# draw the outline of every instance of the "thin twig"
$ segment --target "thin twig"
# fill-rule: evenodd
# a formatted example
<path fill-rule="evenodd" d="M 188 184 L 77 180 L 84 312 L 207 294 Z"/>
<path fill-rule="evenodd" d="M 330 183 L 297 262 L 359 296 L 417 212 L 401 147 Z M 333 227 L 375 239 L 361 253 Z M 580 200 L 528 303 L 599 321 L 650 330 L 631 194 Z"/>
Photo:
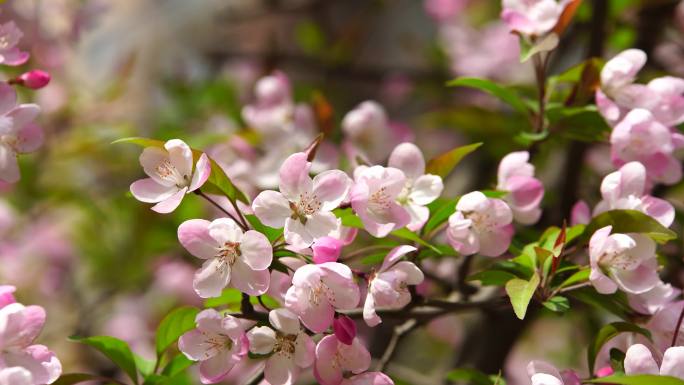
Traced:
<path fill-rule="evenodd" d="M 410 319 L 402 324 L 395 327 L 393 334 L 382 356 L 378 362 L 376 366 L 375 370 L 380 372 L 384 370 L 393 357 L 396 351 L 396 349 L 401 338 L 419 326 L 419 322 L 414 319 Z"/>
<path fill-rule="evenodd" d="M 684 306 L 683 306 L 679 316 L 678 321 L 676 325 L 676 328 L 673 333 L 673 338 L 671 343 L 671 347 L 675 346 L 676 344 L 682 323 L 684 320 Z"/>
<path fill-rule="evenodd" d="M 199 195 L 210 203 L 215 207 L 232 219 L 241 227 L 243 231 L 249 230 L 247 226 L 246 226 L 228 211 L 207 195 L 198 189 L 198 190 L 195 191 L 195 194 Z"/>

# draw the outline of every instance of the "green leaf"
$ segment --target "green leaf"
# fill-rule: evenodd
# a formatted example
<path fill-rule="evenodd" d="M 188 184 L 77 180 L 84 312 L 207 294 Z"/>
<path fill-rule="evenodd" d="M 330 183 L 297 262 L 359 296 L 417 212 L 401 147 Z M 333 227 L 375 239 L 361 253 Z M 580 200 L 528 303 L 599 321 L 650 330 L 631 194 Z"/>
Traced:
<path fill-rule="evenodd" d="M 54 385 L 70 385 L 88 381 L 97 380 L 103 380 L 102 377 L 96 375 L 81 373 L 70 373 L 68 374 L 64 374 L 59 377 L 60 378 L 51 384 Z"/>
<path fill-rule="evenodd" d="M 605 343 L 606 343 L 621 333 L 626 332 L 640 334 L 651 340 L 651 335 L 649 331 L 631 323 L 625 322 L 614 322 L 601 328 L 595 338 L 593 343 L 589 345 L 587 356 L 589 367 L 589 372 L 593 374 L 596 357 Z"/>
<path fill-rule="evenodd" d="M 439 155 L 433 159 L 429 160 L 426 166 L 426 173 L 440 176 L 443 179 L 447 177 L 451 172 L 460 162 L 464 157 L 474 151 L 483 144 L 480 142 L 458 147 Z"/>
<path fill-rule="evenodd" d="M 377 265 L 381 264 L 388 253 L 386 251 L 382 252 L 379 252 L 370 254 L 366 256 L 361 259 L 361 263 L 365 265 Z"/>
<path fill-rule="evenodd" d="M 161 322 L 157 330 L 156 337 L 156 347 L 157 357 L 161 357 L 168 347 L 175 343 L 182 334 L 194 328 L 195 328 L 195 318 L 199 312 L 199 309 L 192 307 L 180 307 L 169 313 Z"/>
<path fill-rule="evenodd" d="M 540 282 L 540 276 L 535 272 L 530 280 L 526 281 L 518 278 L 513 279 L 507 282 L 505 286 L 505 290 L 509 297 L 515 313 L 518 318 L 522 320 L 525 316 L 530 302 Z"/>
<path fill-rule="evenodd" d="M 242 294 L 237 289 L 229 288 L 225 289 L 219 297 L 209 298 L 204 301 L 204 307 L 214 307 L 227 306 L 231 307 L 236 306 L 238 310 L 242 298 Z"/>
<path fill-rule="evenodd" d="M 570 305 L 569 301 L 566 297 L 560 296 L 555 296 L 542 303 L 543 306 L 552 311 L 556 312 L 561 313 L 565 312 L 570 309 Z"/>
<path fill-rule="evenodd" d="M 422 230 L 424 234 L 428 234 L 439 226 L 447 221 L 449 217 L 455 212 L 455 207 L 459 199 L 442 201 L 441 201 L 439 206 L 432 206 L 432 204 L 428 205 L 430 209 L 430 217 L 426 223 Z"/>
<path fill-rule="evenodd" d="M 183 371 L 194 364 L 195 362 L 190 360 L 183 354 L 178 354 L 170 361 L 162 371 L 162 375 L 172 377 Z"/>
<path fill-rule="evenodd" d="M 102 353 L 127 374 L 136 385 L 138 384 L 137 369 L 134 356 L 127 343 L 114 337 L 106 336 L 96 336 L 85 338 L 77 337 L 69 338 L 73 341 L 85 344 L 95 348 Z"/>
<path fill-rule="evenodd" d="M 540 41 L 533 45 L 528 42 L 524 37 L 520 36 L 520 62 L 523 63 L 529 60 L 533 56 L 538 53 L 553 50 L 557 46 L 559 42 L 559 38 L 557 34 L 553 33 L 550 33 Z"/>
<path fill-rule="evenodd" d="M 616 348 L 611 348 L 609 352 L 611 369 L 618 373 L 624 373 L 624 362 L 626 355 L 624 352 Z"/>
<path fill-rule="evenodd" d="M 576 272 L 560 284 L 559 287 L 562 288 L 566 287 L 583 282 L 588 281 L 591 270 L 587 268 L 587 269 L 580 270 Z"/>
<path fill-rule="evenodd" d="M 513 279 L 517 278 L 516 275 L 506 271 L 500 270 L 485 270 L 472 275 L 467 278 L 468 281 L 480 281 L 483 286 L 503 286 L 509 281 Z"/>
<path fill-rule="evenodd" d="M 145 379 L 146 378 L 151 375 L 154 370 L 155 362 L 150 360 L 145 359 L 137 354 L 133 353 L 135 362 L 138 370 L 142 375 Z"/>
<path fill-rule="evenodd" d="M 631 310 L 626 303 L 626 300 L 620 292 L 609 295 L 603 295 L 598 293 L 592 288 L 582 288 L 568 292 L 566 294 L 582 302 L 598 309 L 607 311 L 615 315 L 624 320 L 628 320 Z"/>
<path fill-rule="evenodd" d="M 479 78 L 465 77 L 461 77 L 447 82 L 447 85 L 452 87 L 461 86 L 473 88 L 486 92 L 498 98 L 509 105 L 522 114 L 527 114 L 528 110 L 525 104 L 516 92 L 509 88 L 507 88 L 489 80 Z"/>
<path fill-rule="evenodd" d="M 593 233 L 599 229 L 609 225 L 613 226 L 612 233 L 642 233 L 648 236 L 658 243 L 665 243 L 678 237 L 675 232 L 663 226 L 657 221 L 651 217 L 641 212 L 634 210 L 611 210 L 594 217 L 584 231 L 584 238 L 588 239 Z"/>
<path fill-rule="evenodd" d="M 450 371 L 447 375 L 447 379 L 451 381 L 462 381 L 466 382 L 471 385 L 494 385 L 493 381 L 490 377 L 483 373 L 475 369 L 464 368 L 460 368 Z"/>
<path fill-rule="evenodd" d="M 432 250 L 439 255 L 442 255 L 442 251 L 437 248 L 429 243 L 420 238 L 418 235 L 405 228 L 401 228 L 403 229 L 396 230 L 390 233 L 392 235 L 405 239 L 415 242 L 419 244 Z"/>
<path fill-rule="evenodd" d="M 337 217 L 341 219 L 342 225 L 349 227 L 358 228 L 363 229 L 364 227 L 362 222 L 360 218 L 355 214 L 351 208 L 344 209 L 334 209 L 334 213 Z"/>
<path fill-rule="evenodd" d="M 610 384 L 625 385 L 684 385 L 684 380 L 669 376 L 649 375 L 634 375 L 630 376 L 622 375 L 613 375 L 591 380 L 584 382 L 589 383 Z"/>
<path fill-rule="evenodd" d="M 245 203 L 249 203 L 249 201 L 242 191 L 237 188 L 219 165 L 210 158 L 211 173 L 206 183 L 202 187 L 202 191 L 213 194 L 223 194 L 233 201 L 239 200 Z M 163 148 L 165 142 L 152 139 L 137 137 L 121 138 L 113 142 L 113 144 L 122 143 L 128 143 L 135 144 L 142 147 L 154 147 Z M 202 151 L 192 149 L 195 163 L 203 153 Z"/>

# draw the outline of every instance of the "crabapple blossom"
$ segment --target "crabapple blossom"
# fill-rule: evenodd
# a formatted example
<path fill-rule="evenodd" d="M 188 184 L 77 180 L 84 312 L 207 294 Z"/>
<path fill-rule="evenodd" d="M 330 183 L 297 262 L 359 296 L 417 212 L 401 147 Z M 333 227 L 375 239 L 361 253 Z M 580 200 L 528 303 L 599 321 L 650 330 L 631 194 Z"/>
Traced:
<path fill-rule="evenodd" d="M 651 351 L 644 345 L 640 344 L 636 344 L 629 347 L 625 354 L 624 365 L 626 375 L 646 374 L 677 377 L 675 378 L 684 379 L 684 346 L 676 346 L 668 348 L 664 353 L 662 357 L 662 361 L 660 365 L 655 360 Z"/>
<path fill-rule="evenodd" d="M 10 183 L 18 182 L 20 175 L 17 159 L 17 154 L 34 152 L 43 142 L 43 132 L 33 121 L 41 110 L 37 104 L 17 104 L 17 96 L 15 90 L 6 83 L 0 83 L 0 180 Z"/>
<path fill-rule="evenodd" d="M 503 254 L 509 247 L 513 233 L 512 221 L 513 217 L 512 211 L 504 201 L 494 198 L 489 198 L 479 191 L 475 191 L 461 197 L 456 206 L 456 212 L 449 217 L 449 223 L 447 231 L 447 238 L 452 247 L 463 255 L 480 254 L 493 257 Z"/>
<path fill-rule="evenodd" d="M 394 382 L 388 376 L 381 372 L 368 372 L 352 376 L 343 380 L 339 385 L 394 385 Z"/>
<path fill-rule="evenodd" d="M 336 317 L 333 322 L 333 330 L 335 335 L 341 343 L 349 345 L 351 344 L 356 336 L 357 331 L 355 322 L 352 319 L 345 315 L 341 315 Z"/>
<path fill-rule="evenodd" d="M 286 131 L 291 131 L 291 126 L 287 124 L 292 118 L 294 107 L 294 103 L 291 96 L 291 88 L 290 83 L 285 74 L 279 71 L 275 71 L 272 75 L 264 77 L 258 80 L 255 87 L 255 94 L 256 100 L 254 104 L 245 106 L 242 111 L 243 119 L 253 128 L 259 132 L 267 136 Z"/>
<path fill-rule="evenodd" d="M 285 306 L 300 317 L 303 324 L 310 330 L 316 333 L 320 333 L 326 330 L 333 322 L 335 309 L 349 310 L 354 308 L 358 305 L 360 297 L 359 286 L 355 283 L 351 269 L 345 265 L 333 261 L 315 265 L 307 264 L 297 269 L 292 280 L 292 285 L 288 290 L 285 296 Z"/>
<path fill-rule="evenodd" d="M 9 303 L 0 309 L 0 385 L 40 385 L 49 384 L 57 380 L 62 370 L 60 360 L 45 345 L 32 344 L 44 326 L 46 315 L 44 309 L 39 306 L 25 306 L 19 303 Z"/>
<path fill-rule="evenodd" d="M 503 0 L 502 5 L 503 9 L 501 15 L 502 20 L 506 23 L 512 32 L 516 32 L 528 36 L 542 36 L 548 33 L 557 23 L 568 1 L 546 0 Z"/>
<path fill-rule="evenodd" d="M 648 89 L 656 96 L 657 102 L 651 104 L 651 111 L 656 119 L 663 124 L 669 127 L 681 124 L 684 120 L 684 79 L 670 76 L 666 76 L 651 80 L 647 85 Z"/>
<path fill-rule="evenodd" d="M 385 258 L 382 265 L 379 270 L 371 275 L 368 282 L 368 292 L 364 306 L 363 317 L 366 323 L 372 327 L 377 325 L 382 322 L 380 318 L 376 313 L 376 307 L 395 309 L 399 309 L 407 305 L 411 300 L 411 295 L 408 289 L 408 285 L 418 285 L 424 280 L 424 276 L 422 272 L 413 262 L 407 261 L 398 261 L 406 254 L 416 251 L 416 247 L 405 245 L 396 247 L 389 252 Z"/>
<path fill-rule="evenodd" d="M 200 312 L 195 318 L 196 328 L 187 332 L 180 337 L 178 343 L 179 350 L 190 360 L 200 362 L 199 370 L 201 383 L 210 384 L 219 382 L 225 378 L 236 363 L 247 355 L 249 343 L 245 334 L 245 326 L 242 321 L 229 315 L 223 316 L 214 309 L 207 309 Z"/>
<path fill-rule="evenodd" d="M 643 109 L 634 109 L 628 113 L 622 121 L 616 125 L 611 134 L 611 154 L 613 162 L 617 167 L 631 161 L 639 161 L 647 168 L 649 178 L 655 181 L 670 184 L 678 182 L 682 178 L 681 162 L 674 157 L 675 144 L 673 140 L 673 135 L 668 128 L 656 120 L 650 111 Z"/>
<path fill-rule="evenodd" d="M 628 209 L 640 211 L 652 217 L 665 227 L 669 227 L 674 220 L 675 214 L 673 206 L 667 201 L 646 194 L 646 169 L 641 163 L 635 162 L 629 162 L 616 171 L 604 177 L 601 186 L 601 193 L 603 200 L 597 204 L 593 211 L 595 216 L 608 210 L 623 209 Z"/>
<path fill-rule="evenodd" d="M 311 164 L 307 159 L 307 154 L 299 152 L 292 155 L 285 160 L 280 169 L 280 192 L 272 191 L 264 191 L 257 196 L 253 202 L 252 207 L 255 214 L 265 225 L 276 228 L 284 228 L 284 235 L 286 242 L 296 248 L 301 249 L 309 247 L 316 239 L 326 236 L 340 228 L 340 220 L 331 212 L 348 196 L 351 185 L 351 179 L 343 172 L 339 170 L 333 170 L 325 171 L 317 175 L 313 179 L 308 175 Z"/>
<path fill-rule="evenodd" d="M 13 294 L 16 290 L 17 289 L 13 286 L 7 285 L 0 285 L 0 309 L 8 305 L 16 302 L 16 301 Z"/>
<path fill-rule="evenodd" d="M 371 167 L 365 166 L 359 166 L 354 171 L 354 183 L 350 194 L 352 207 L 354 211 L 362 221 L 365 229 L 372 235 L 376 237 L 384 237 L 392 231 L 402 228 L 411 222 L 411 214 L 398 201 L 406 185 L 406 177 L 401 170 L 391 167 L 376 166 Z"/>
<path fill-rule="evenodd" d="M 633 108 L 641 107 L 645 106 L 648 100 L 653 100 L 652 96 L 647 87 L 639 84 L 634 84 L 635 77 L 639 71 L 646 63 L 647 57 L 643 51 L 636 49 L 628 49 L 615 56 L 605 64 L 600 73 L 601 85 L 601 89 L 596 92 L 596 104 L 604 118 L 612 125 L 620 121 L 627 111 Z"/>
<path fill-rule="evenodd" d="M 497 189 L 508 192 L 505 198 L 513 214 L 514 219 L 520 223 L 528 225 L 536 223 L 539 219 L 541 215 L 541 210 L 539 206 L 544 195 L 544 186 L 534 175 L 535 170 L 533 165 L 529 163 L 529 153 L 526 151 L 508 153 L 501 161 L 498 168 L 498 180 Z"/>
<path fill-rule="evenodd" d="M 390 155 L 388 162 L 388 166 L 401 170 L 404 174 L 406 178 L 405 185 L 397 200 L 408 212 L 411 217 L 411 221 L 406 227 L 412 231 L 417 231 L 426 223 L 429 217 L 429 209 L 425 206 L 432 202 L 440 196 L 443 190 L 443 185 L 442 178 L 436 175 L 425 173 L 425 160 L 421 151 L 415 144 L 405 142 L 399 145 L 394 149 Z"/>
<path fill-rule="evenodd" d="M 29 58 L 29 53 L 21 51 L 17 46 L 18 42 L 22 38 L 23 34 L 13 21 L 8 22 L 0 25 L 0 64 L 11 66 L 18 66 L 24 64 Z"/>
<path fill-rule="evenodd" d="M 551 364 L 541 361 L 531 361 L 526 368 L 531 381 L 531 385 L 581 385 L 581 380 L 575 372 L 571 371 L 566 371 L 560 372 Z"/>
<path fill-rule="evenodd" d="M 662 351 L 671 346 L 677 327 L 680 315 L 684 307 L 684 301 L 679 300 L 666 303 L 656 311 L 645 326 L 651 333 L 653 338 L 653 342 L 656 348 Z M 680 325 L 675 344 L 677 346 L 684 345 L 684 328 Z"/>
<path fill-rule="evenodd" d="M 343 244 L 343 241 L 330 236 L 326 236 L 321 238 L 317 239 L 311 247 L 313 252 L 313 259 L 314 263 L 336 262 L 340 255 Z"/>
<path fill-rule="evenodd" d="M 140 162 L 148 178 L 137 180 L 130 186 L 130 190 L 134 197 L 140 201 L 148 203 L 157 203 L 151 209 L 160 213 L 169 213 L 175 210 L 180 204 L 184 196 L 200 188 L 207 180 L 211 171 L 210 161 L 205 153 L 200 156 L 193 170 L 193 153 L 189 146 L 180 139 L 171 139 L 164 144 L 164 148 L 152 147 L 145 148 L 140 156 Z"/>
<path fill-rule="evenodd" d="M 574 226 L 579 224 L 583 224 L 585 225 L 590 223 L 591 219 L 591 210 L 586 202 L 582 200 L 576 202 L 573 206 L 571 210 L 571 225 Z"/>
<path fill-rule="evenodd" d="M 203 298 L 216 297 L 221 295 L 223 289 L 229 285 L 247 294 L 256 296 L 264 294 L 268 290 L 270 279 L 268 268 L 272 262 L 273 254 L 272 247 L 265 235 L 253 230 L 249 230 L 243 233 L 242 229 L 230 218 L 220 218 L 211 222 L 200 219 L 192 219 L 181 224 L 178 229 L 178 240 L 192 255 L 205 260 L 204 264 L 196 273 L 193 282 L 193 286 L 198 295 Z"/>
<path fill-rule="evenodd" d="M 275 330 L 265 326 L 252 328 L 247 334 L 249 341 L 249 348 L 252 353 L 259 354 L 271 354 L 266 360 L 264 375 L 265 380 L 272 385 L 288 385 L 295 382 L 301 369 L 312 366 L 314 359 L 315 342 L 301 329 L 297 315 L 284 308 L 280 308 L 270 311 L 269 320 Z"/>
<path fill-rule="evenodd" d="M 670 284 L 661 281 L 649 291 L 639 294 L 628 294 L 628 302 L 631 308 L 642 314 L 653 314 L 670 303 L 681 294 L 681 290 L 674 287 Z"/>
<path fill-rule="evenodd" d="M 317 344 L 315 352 L 314 375 L 321 385 L 340 385 L 344 379 L 343 372 L 348 371 L 354 374 L 359 374 L 366 371 L 370 367 L 371 355 L 357 338 L 349 345 L 340 342 L 335 335 L 327 335 Z"/>
<path fill-rule="evenodd" d="M 660 282 L 657 272 L 658 265 L 655 253 L 655 242 L 645 235 L 632 233 L 628 234 L 611 234 L 612 226 L 606 226 L 596 231 L 592 236 L 589 244 L 590 264 L 591 268 L 590 281 L 596 290 L 603 295 L 613 293 L 619 289 L 632 294 L 642 294 L 652 289 Z"/>

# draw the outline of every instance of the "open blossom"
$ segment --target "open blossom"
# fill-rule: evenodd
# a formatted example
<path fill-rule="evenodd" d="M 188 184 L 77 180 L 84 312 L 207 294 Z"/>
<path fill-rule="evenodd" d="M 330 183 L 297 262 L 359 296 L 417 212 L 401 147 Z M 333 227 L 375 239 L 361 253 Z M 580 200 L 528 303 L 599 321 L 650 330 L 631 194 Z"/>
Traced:
<path fill-rule="evenodd" d="M 603 180 L 601 186 L 601 194 L 603 198 L 594 209 L 594 216 L 609 210 L 620 209 L 628 209 L 640 211 L 652 217 L 665 227 L 669 227 L 674 220 L 675 214 L 673 206 L 667 201 L 646 194 L 646 170 L 644 166 L 637 162 L 630 162 L 621 167 L 619 170 L 608 175 Z"/>
<path fill-rule="evenodd" d="M 9 85 L 5 83 L 0 83 L 0 181 L 11 183 L 17 182 L 20 178 L 20 174 L 17 159 L 17 154 L 33 152 L 43 143 L 43 132 L 33 121 L 41 110 L 37 104 L 17 104 L 17 96 L 15 90 Z"/>
<path fill-rule="evenodd" d="M 309 176 L 310 164 L 305 153 L 296 153 L 287 158 L 280 169 L 280 192 L 272 191 L 264 191 L 257 196 L 252 205 L 254 213 L 265 225 L 276 228 L 284 228 L 285 241 L 294 247 L 302 249 L 310 246 L 316 239 L 326 236 L 340 228 L 340 222 L 332 212 L 348 195 L 352 180 L 343 172 L 339 170 L 333 170 L 325 171 L 317 175 L 313 179 Z"/>
<path fill-rule="evenodd" d="M 179 350 L 189 359 L 193 361 L 200 361 L 199 373 L 202 383 L 211 384 L 219 382 L 226 377 L 235 364 L 247 355 L 249 343 L 246 336 L 243 321 L 229 315 L 223 316 L 214 309 L 205 309 L 196 316 L 196 328 L 182 335 L 178 343 Z"/>
<path fill-rule="evenodd" d="M 292 285 L 288 290 L 285 297 L 285 306 L 300 317 L 301 321 L 307 328 L 316 333 L 320 333 L 326 330 L 333 322 L 335 309 L 349 310 L 355 308 L 359 302 L 360 296 L 358 285 L 354 281 L 352 271 L 345 265 L 333 261 L 316 265 L 308 264 L 301 267 L 295 272 L 292 281 Z"/>
<path fill-rule="evenodd" d="M 46 346 L 33 344 L 44 325 L 46 316 L 43 308 L 39 306 L 25 306 L 19 303 L 11 302 L 0 308 L 0 385 L 40 385 L 49 384 L 57 380 L 62 370 L 60 361 Z M 3 286 L 5 293 L 4 298 L 9 299 L 6 295 L 11 293 L 7 286 Z"/>
<path fill-rule="evenodd" d="M 655 181 L 670 184 L 678 182 L 682 177 L 681 163 L 673 154 L 675 147 L 673 140 L 673 135 L 668 128 L 656 120 L 650 111 L 643 109 L 634 109 L 628 113 L 622 121 L 616 125 L 611 134 L 611 155 L 614 164 L 618 166 L 630 161 L 639 161 L 647 168 L 649 178 Z"/>
<path fill-rule="evenodd" d="M 575 372 L 571 371 L 566 371 L 560 372 L 551 364 L 541 361 L 531 361 L 526 368 L 531 381 L 531 385 L 581 385 L 581 380 Z"/>
<path fill-rule="evenodd" d="M 642 314 L 654 314 L 661 309 L 673 302 L 681 294 L 681 290 L 674 287 L 670 284 L 661 281 L 649 291 L 639 294 L 628 294 L 628 302 L 631 308 Z"/>
<path fill-rule="evenodd" d="M 394 385 L 394 383 L 390 377 L 381 372 L 367 372 L 361 374 L 355 375 L 345 379 L 339 385 Z"/>
<path fill-rule="evenodd" d="M 429 217 L 429 209 L 425 206 L 432 202 L 440 196 L 443 190 L 443 185 L 442 178 L 436 175 L 425 173 L 425 160 L 422 153 L 418 147 L 411 143 L 402 143 L 395 148 L 391 154 L 388 161 L 388 166 L 401 170 L 405 176 L 405 185 L 397 200 L 408 212 L 411 218 L 411 222 L 406 227 L 412 231 L 417 231 L 426 223 Z"/>
<path fill-rule="evenodd" d="M 279 71 L 275 71 L 272 75 L 260 78 L 255 87 L 255 103 L 244 107 L 242 111 L 242 115 L 247 124 L 262 134 L 267 136 L 271 136 L 285 132 L 292 131 L 292 125 L 288 123 L 292 121 L 295 106 L 292 99 L 290 82 L 285 75 Z"/>
<path fill-rule="evenodd" d="M 618 289 L 633 294 L 642 294 L 652 289 L 660 282 L 657 272 L 658 265 L 655 253 L 655 242 L 645 235 L 632 233 L 628 234 L 610 234 L 613 226 L 607 226 L 595 231 L 590 240 L 589 249 L 591 270 L 590 281 L 598 292 L 604 294 L 615 293 Z"/>
<path fill-rule="evenodd" d="M 512 211 L 515 220 L 523 224 L 531 225 L 537 222 L 541 215 L 541 210 L 539 206 L 544 195 L 544 186 L 534 175 L 535 170 L 533 165 L 529 163 L 529 153 L 526 151 L 508 153 L 501 161 L 498 168 L 498 180 L 497 189 L 508 193 L 504 198 Z"/>
<path fill-rule="evenodd" d="M 327 335 L 317 344 L 315 352 L 314 374 L 316 378 L 321 385 L 340 385 L 344 379 L 343 374 L 346 371 L 356 374 L 364 372 L 369 368 L 371 360 L 370 354 L 357 338 L 349 345 L 340 342 L 335 335 Z"/>
<path fill-rule="evenodd" d="M 249 230 L 243 233 L 242 229 L 230 218 L 220 218 L 211 222 L 200 219 L 189 220 L 180 225 L 178 229 L 178 237 L 181 244 L 192 254 L 197 257 L 205 260 L 204 264 L 196 273 L 193 282 L 193 286 L 198 295 L 203 298 L 220 296 L 224 288 L 229 285 L 247 294 L 256 296 L 264 294 L 268 290 L 270 279 L 270 274 L 268 270 L 273 258 L 272 247 L 267 238 L 262 234 L 253 230 Z"/>
<path fill-rule="evenodd" d="M 660 366 L 656 361 L 651 351 L 645 346 L 641 344 L 634 344 L 626 352 L 624 363 L 624 367 L 626 375 L 648 374 L 652 375 L 671 376 L 684 380 L 684 346 L 675 346 L 669 348 L 664 352 Z"/>
<path fill-rule="evenodd" d="M 313 364 L 315 345 L 311 337 L 302 330 L 297 316 L 285 308 L 281 308 L 270 311 L 268 320 L 275 329 L 265 326 L 252 328 L 247 334 L 249 341 L 249 348 L 252 353 L 259 354 L 272 354 L 266 360 L 264 375 L 265 380 L 272 385 L 288 385 L 295 382 L 301 369 L 309 367 Z"/>
<path fill-rule="evenodd" d="M 678 323 L 680 315 L 684 307 L 684 301 L 679 300 L 669 302 L 660 307 L 653 315 L 645 326 L 651 332 L 655 347 L 663 351 L 671 346 Z M 684 325 L 680 325 L 675 345 L 678 346 L 684 345 Z"/>
<path fill-rule="evenodd" d="M 141 179 L 131 184 L 130 189 L 134 197 L 142 202 L 157 203 L 151 209 L 160 213 L 169 213 L 175 210 L 180 204 L 185 194 L 190 193 L 200 188 L 207 180 L 211 171 L 211 166 L 207 154 L 202 154 L 198 160 L 193 173 L 193 153 L 189 146 L 180 139 L 171 139 L 164 144 L 164 148 L 152 147 L 145 148 L 140 157 L 140 163 L 149 178 Z"/>
<path fill-rule="evenodd" d="M 508 26 L 510 30 L 528 36 L 542 36 L 552 30 L 557 23 L 568 1 L 546 0 L 502 0 L 502 6 L 503 8 L 501 16 L 503 20 Z"/>
<path fill-rule="evenodd" d="M 424 280 L 424 276 L 422 272 L 413 262 L 407 261 L 399 261 L 405 254 L 418 250 L 412 246 L 404 245 L 392 249 L 385 258 L 381 267 L 378 271 L 371 275 L 368 284 L 368 292 L 364 306 L 363 315 L 365 322 L 372 327 L 378 325 L 381 321 L 380 317 L 376 314 L 376 308 L 380 308 L 399 309 L 405 306 L 411 301 L 411 296 L 407 286 L 412 285 L 418 285 Z"/>
<path fill-rule="evenodd" d="M 447 231 L 447 238 L 452 247 L 463 255 L 469 255 L 477 253 L 487 256 L 498 256 L 504 253 L 509 247 L 513 233 L 513 228 L 511 224 L 513 217 L 512 211 L 504 201 L 494 198 L 489 198 L 479 191 L 475 191 L 461 197 L 456 206 L 456 212 L 449 217 L 449 225 Z"/>
<path fill-rule="evenodd" d="M 390 167 L 374 166 L 370 167 L 360 166 L 354 170 L 354 184 L 351 190 L 351 206 L 362 221 L 365 229 L 372 235 L 376 237 L 384 237 L 392 231 L 402 228 L 411 222 L 411 215 L 398 201 L 400 195 L 404 190 L 406 183 L 406 177 L 402 171 L 396 168 Z"/>
<path fill-rule="evenodd" d="M 23 34 L 13 21 L 8 22 L 0 25 L 0 45 L 0 64 L 11 66 L 18 66 L 24 64 L 29 58 L 29 53 L 20 51 L 17 45 Z"/>

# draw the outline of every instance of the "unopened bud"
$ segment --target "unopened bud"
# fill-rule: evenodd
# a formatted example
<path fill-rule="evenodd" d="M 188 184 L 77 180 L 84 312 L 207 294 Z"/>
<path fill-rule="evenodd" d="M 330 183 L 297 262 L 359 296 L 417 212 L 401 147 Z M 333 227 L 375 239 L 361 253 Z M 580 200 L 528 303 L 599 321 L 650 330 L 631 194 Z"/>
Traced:
<path fill-rule="evenodd" d="M 31 70 L 21 75 L 9 83 L 13 84 L 18 84 L 31 89 L 39 89 L 44 87 L 50 82 L 51 78 L 50 74 L 44 71 L 40 70 Z"/>

